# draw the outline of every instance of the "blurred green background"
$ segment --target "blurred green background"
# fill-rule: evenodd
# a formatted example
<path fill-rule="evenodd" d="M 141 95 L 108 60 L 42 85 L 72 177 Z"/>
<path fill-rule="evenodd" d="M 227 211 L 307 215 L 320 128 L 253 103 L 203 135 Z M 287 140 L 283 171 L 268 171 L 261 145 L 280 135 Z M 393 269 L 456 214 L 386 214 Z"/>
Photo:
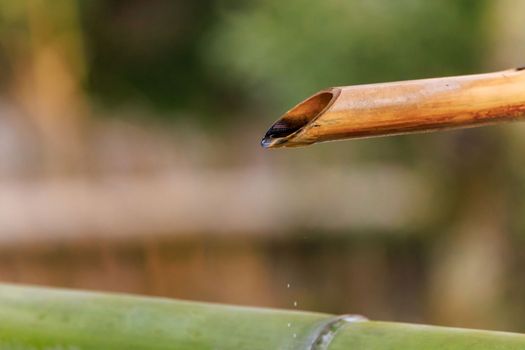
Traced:
<path fill-rule="evenodd" d="M 474 73 L 511 68 L 525 64 L 525 1 L 456 0 L 438 1 L 404 0 L 246 1 L 242 0 L 66 1 L 25 0 L 0 2 L 0 281 L 128 292 L 225 303 L 310 310 L 337 313 L 359 313 L 374 319 L 427 323 L 525 332 L 525 255 L 523 247 L 525 236 L 525 123 L 441 133 L 324 144 L 300 149 L 265 151 L 258 144 L 267 127 L 284 111 L 313 93 L 325 87 Z"/>

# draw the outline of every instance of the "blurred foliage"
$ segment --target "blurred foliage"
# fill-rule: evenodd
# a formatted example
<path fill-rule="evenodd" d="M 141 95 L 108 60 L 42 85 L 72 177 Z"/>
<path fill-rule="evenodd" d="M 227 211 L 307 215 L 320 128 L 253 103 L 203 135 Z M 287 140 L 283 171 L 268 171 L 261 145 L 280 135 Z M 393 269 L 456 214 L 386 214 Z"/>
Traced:
<path fill-rule="evenodd" d="M 99 99 L 108 104 L 113 105 L 134 101 L 162 109 L 179 108 L 194 108 L 201 111 L 200 106 L 214 104 L 209 101 L 202 102 L 206 95 L 212 96 L 209 78 L 203 70 L 197 47 L 212 20 L 211 1 L 207 0 L 194 2 L 162 0 L 152 1 L 82 1 L 83 24 L 85 28 L 85 38 L 89 51 L 91 71 L 88 84 L 90 89 Z"/>
<path fill-rule="evenodd" d="M 424 77 L 471 72 L 479 69 L 479 58 L 482 54 L 482 24 L 481 19 L 485 5 L 484 1 L 461 0 L 427 2 L 407 0 L 393 2 L 383 0 L 359 1 L 269 0 L 253 2 L 241 10 L 234 11 L 222 10 L 222 19 L 215 27 L 207 57 L 209 65 L 218 68 L 215 72 L 228 72 L 232 78 L 256 95 L 259 90 L 266 90 L 283 106 L 288 106 L 324 87 Z"/>
<path fill-rule="evenodd" d="M 160 0 L 146 2 L 137 0 L 124 2 L 115 1 L 82 1 L 82 18 L 90 68 L 88 88 L 101 101 L 111 106 L 131 100 L 162 109 L 191 110 L 196 117 L 208 122 L 241 114 L 243 105 L 256 103 L 257 107 L 266 113 L 282 111 L 322 87 L 473 72 L 479 69 L 484 46 L 482 20 L 487 1 L 455 0 L 428 2 L 409 0 L 394 2 L 385 0 L 359 1 L 328 0 L 324 1 L 303 0 L 233 1 L 208 0 L 195 2 Z"/>

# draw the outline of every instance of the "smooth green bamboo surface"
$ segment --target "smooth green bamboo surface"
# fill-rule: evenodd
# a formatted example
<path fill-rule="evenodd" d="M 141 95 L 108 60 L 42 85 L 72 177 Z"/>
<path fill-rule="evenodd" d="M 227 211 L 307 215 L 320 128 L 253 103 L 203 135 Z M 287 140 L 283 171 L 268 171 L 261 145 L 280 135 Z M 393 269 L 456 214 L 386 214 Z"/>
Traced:
<path fill-rule="evenodd" d="M 499 350 L 525 349 L 525 335 L 391 323 L 375 322 L 345 318 L 340 319 L 324 314 L 227 306 L 187 302 L 158 298 L 148 298 L 125 295 L 82 292 L 8 285 L 0 285 L 0 350 L 70 350 L 93 349 L 103 350 L 126 349 L 167 349 L 186 350 L 215 349 L 256 350 L 260 349 L 363 350 L 415 350 L 454 349 Z"/>
<path fill-rule="evenodd" d="M 337 335 L 331 343 L 330 350 L 416 350 L 510 350 L 525 349 L 525 335 L 521 334 L 441 327 L 397 323 L 377 322 L 363 322 L 346 325 L 337 331 Z"/>

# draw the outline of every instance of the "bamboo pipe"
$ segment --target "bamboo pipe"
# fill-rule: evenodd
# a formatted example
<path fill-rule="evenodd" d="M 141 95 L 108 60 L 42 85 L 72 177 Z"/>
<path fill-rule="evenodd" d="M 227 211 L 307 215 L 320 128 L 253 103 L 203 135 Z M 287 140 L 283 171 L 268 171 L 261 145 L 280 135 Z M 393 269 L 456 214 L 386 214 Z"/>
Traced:
<path fill-rule="evenodd" d="M 453 128 L 471 127 L 525 118 L 525 67 L 498 72 L 482 74 L 418 80 L 330 88 L 319 92 L 300 103 L 287 112 L 271 126 L 260 143 L 266 148 L 290 147 L 307 145 L 327 141 L 432 131 Z"/>
<path fill-rule="evenodd" d="M 75 350 L 165 350 L 169 349 L 186 350 L 203 350 L 207 349 L 226 350 L 404 350 L 495 350 L 521 350 L 525 348 L 525 335 L 521 334 L 370 321 L 358 316 L 336 316 L 318 313 L 252 308 L 190 302 L 159 298 L 149 298 L 124 295 L 17 286 L 0 284 L 0 350 L 33 350 L 38 349 Z"/>

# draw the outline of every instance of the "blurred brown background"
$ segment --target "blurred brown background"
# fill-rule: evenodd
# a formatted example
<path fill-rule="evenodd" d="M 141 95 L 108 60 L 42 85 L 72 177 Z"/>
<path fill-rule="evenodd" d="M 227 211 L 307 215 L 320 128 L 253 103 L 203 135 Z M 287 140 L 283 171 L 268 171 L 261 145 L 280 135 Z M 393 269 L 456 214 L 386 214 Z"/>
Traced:
<path fill-rule="evenodd" d="M 268 125 L 290 106 L 323 87 L 472 73 L 525 65 L 525 2 L 508 0 L 387 1 L 292 0 L 110 1 L 26 0 L 0 2 L 0 281 L 166 296 L 194 300 L 339 313 L 359 313 L 375 319 L 525 331 L 525 253 L 523 249 L 525 236 L 525 123 L 451 132 L 318 145 L 301 149 L 265 151 L 257 144 Z"/>

